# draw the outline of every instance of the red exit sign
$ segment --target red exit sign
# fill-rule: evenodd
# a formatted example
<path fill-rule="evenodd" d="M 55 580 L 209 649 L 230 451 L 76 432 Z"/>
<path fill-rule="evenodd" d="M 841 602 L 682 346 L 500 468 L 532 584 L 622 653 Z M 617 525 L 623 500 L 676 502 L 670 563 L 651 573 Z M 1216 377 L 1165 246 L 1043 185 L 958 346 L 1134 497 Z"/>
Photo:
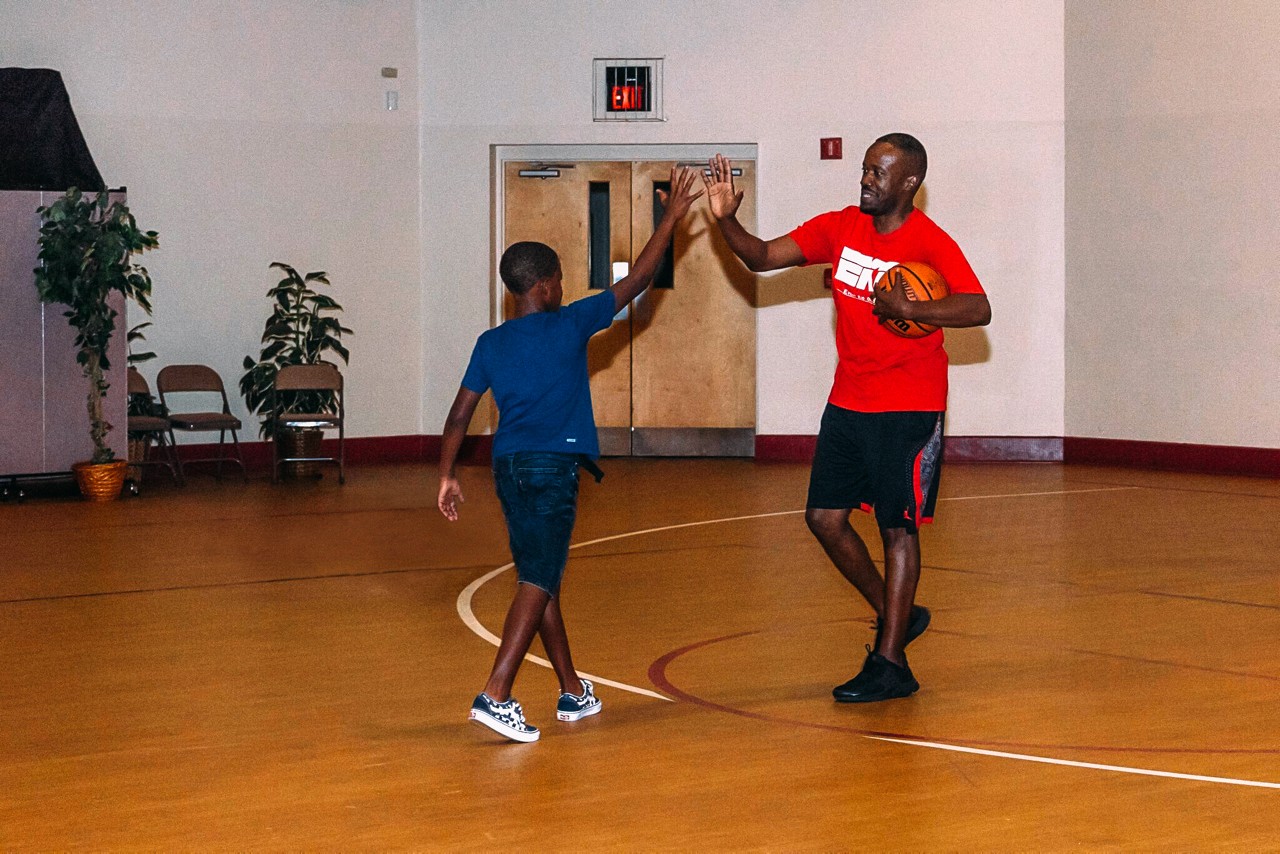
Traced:
<path fill-rule="evenodd" d="M 611 88 L 610 97 L 610 111 L 633 110 L 646 110 L 644 98 L 644 87 L 637 85 L 616 85 Z"/>

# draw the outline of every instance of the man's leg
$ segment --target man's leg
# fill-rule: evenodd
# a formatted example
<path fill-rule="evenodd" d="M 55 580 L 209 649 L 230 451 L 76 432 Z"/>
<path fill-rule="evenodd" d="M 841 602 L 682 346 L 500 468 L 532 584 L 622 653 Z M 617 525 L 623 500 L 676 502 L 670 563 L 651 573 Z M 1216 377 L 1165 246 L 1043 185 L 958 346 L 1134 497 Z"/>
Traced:
<path fill-rule="evenodd" d="M 884 617 L 886 585 L 871 559 L 865 543 L 849 523 L 850 510 L 808 508 L 806 512 L 806 523 L 838 570 L 857 589 L 879 616 Z"/>
<path fill-rule="evenodd" d="M 531 644 L 534 634 L 539 631 L 549 600 L 553 601 L 547 592 L 531 584 L 518 583 L 516 593 L 505 620 L 501 642 L 491 674 L 483 692 L 496 702 L 504 702 L 509 699 L 515 677 L 521 663 Z"/>
<path fill-rule="evenodd" d="M 548 657 L 559 679 L 561 692 L 580 696 L 584 689 L 573 665 L 568 641 L 559 604 L 559 597 L 552 597 L 546 604 L 538 632 Z"/>
<path fill-rule="evenodd" d="M 921 570 L 921 563 L 918 533 L 904 528 L 881 529 L 885 555 L 885 604 L 881 616 L 881 628 L 877 653 L 895 664 L 904 665 L 906 661 L 904 651 L 906 634 Z"/>

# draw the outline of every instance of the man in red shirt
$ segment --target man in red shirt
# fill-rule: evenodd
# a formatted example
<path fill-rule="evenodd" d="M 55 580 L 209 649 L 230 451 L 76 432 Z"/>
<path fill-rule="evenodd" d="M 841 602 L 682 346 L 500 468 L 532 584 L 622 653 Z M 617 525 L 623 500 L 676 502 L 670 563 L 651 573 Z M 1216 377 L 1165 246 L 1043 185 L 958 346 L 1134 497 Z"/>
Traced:
<path fill-rule="evenodd" d="M 913 204 L 925 174 L 928 160 L 922 144 L 907 133 L 882 136 L 867 151 L 862 164 L 860 205 L 816 216 L 788 234 L 766 242 L 746 231 L 735 216 L 744 194 L 735 190 L 729 161 L 717 154 L 704 178 L 712 211 L 728 245 L 754 273 L 808 264 L 831 264 L 838 361 L 833 387 L 824 412 L 811 471 L 805 521 L 839 571 L 857 588 L 878 615 L 876 641 L 857 676 L 832 690 L 837 701 L 872 702 L 911 695 L 920 687 L 908 665 L 904 648 L 928 627 L 930 611 L 913 603 L 920 572 L 919 525 L 932 520 L 940 474 L 948 363 L 941 331 L 915 340 L 890 333 L 883 320 L 900 318 L 941 327 L 982 326 L 990 322 L 991 309 L 981 285 L 957 244 Z M 901 288 L 887 290 L 880 286 L 881 275 L 896 263 L 920 261 L 936 269 L 948 283 L 951 295 L 935 301 L 909 301 Z M 864 542 L 848 522 L 853 508 L 875 513 L 884 548 L 884 578 L 878 573 Z"/>

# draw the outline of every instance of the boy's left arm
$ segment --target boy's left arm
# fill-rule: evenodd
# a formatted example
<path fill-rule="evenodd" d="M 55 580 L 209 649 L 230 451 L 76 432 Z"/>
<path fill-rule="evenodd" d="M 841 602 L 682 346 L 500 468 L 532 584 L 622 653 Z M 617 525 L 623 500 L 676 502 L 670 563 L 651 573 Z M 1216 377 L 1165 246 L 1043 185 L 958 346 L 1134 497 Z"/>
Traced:
<path fill-rule="evenodd" d="M 449 521 L 456 521 L 458 517 L 457 504 L 464 500 L 456 474 L 456 460 L 468 427 L 482 395 L 461 385 L 444 424 L 440 458 L 440 486 L 438 496 L 438 508 Z"/>
<path fill-rule="evenodd" d="M 660 201 L 665 207 L 665 212 L 654 232 L 640 253 L 631 272 L 611 287 L 615 300 L 615 312 L 619 311 L 647 288 L 654 278 L 666 249 L 672 238 L 676 224 L 689 210 L 693 202 L 703 194 L 703 190 L 692 192 L 696 176 L 695 170 L 673 167 L 671 174 L 671 193 L 658 192 Z"/>

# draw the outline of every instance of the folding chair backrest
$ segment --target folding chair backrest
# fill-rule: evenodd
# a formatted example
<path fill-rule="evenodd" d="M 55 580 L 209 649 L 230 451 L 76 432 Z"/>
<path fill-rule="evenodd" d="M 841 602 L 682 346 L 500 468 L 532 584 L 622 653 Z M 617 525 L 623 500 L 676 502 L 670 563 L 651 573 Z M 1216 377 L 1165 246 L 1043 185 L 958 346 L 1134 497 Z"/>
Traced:
<path fill-rule="evenodd" d="M 340 391 L 343 386 L 343 378 L 335 365 L 325 363 L 306 365 L 288 365 L 280 368 L 275 379 L 275 387 L 277 391 L 318 390 Z"/>
<path fill-rule="evenodd" d="M 157 384 L 160 392 L 193 392 L 204 391 L 221 393 L 225 398 L 225 390 L 221 377 L 213 369 L 203 365 L 170 365 L 162 369 L 157 376 Z"/>
<path fill-rule="evenodd" d="M 141 394 L 150 395 L 150 388 L 144 376 L 139 372 L 137 368 L 129 367 L 127 371 L 128 385 L 128 395 Z"/>

